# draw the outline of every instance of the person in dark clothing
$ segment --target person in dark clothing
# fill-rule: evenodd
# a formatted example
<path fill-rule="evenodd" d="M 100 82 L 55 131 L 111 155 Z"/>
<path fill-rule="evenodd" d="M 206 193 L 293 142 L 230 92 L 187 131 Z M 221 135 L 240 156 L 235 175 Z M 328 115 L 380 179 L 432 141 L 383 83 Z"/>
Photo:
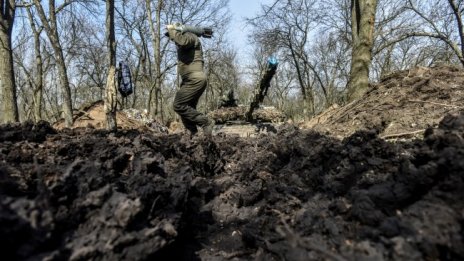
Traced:
<path fill-rule="evenodd" d="M 181 32 L 177 30 L 174 25 L 167 25 L 167 34 L 172 41 L 174 41 L 177 47 L 178 61 L 178 72 L 182 80 L 180 88 L 176 93 L 173 105 L 174 110 L 181 118 L 183 124 L 187 130 L 189 130 L 192 136 L 198 132 L 197 126 L 201 127 L 206 136 L 211 136 L 214 125 L 214 122 L 205 115 L 197 111 L 196 108 L 199 100 L 206 88 L 207 84 L 206 76 L 203 70 L 204 64 L 202 46 L 198 36 L 190 32 Z"/>

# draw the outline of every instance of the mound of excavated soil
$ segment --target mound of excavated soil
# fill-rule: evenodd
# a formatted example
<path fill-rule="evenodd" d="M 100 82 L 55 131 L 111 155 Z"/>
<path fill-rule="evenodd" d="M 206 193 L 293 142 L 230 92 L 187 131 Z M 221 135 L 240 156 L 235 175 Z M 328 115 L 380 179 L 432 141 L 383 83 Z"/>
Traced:
<path fill-rule="evenodd" d="M 361 129 L 376 129 L 383 138 L 408 138 L 421 136 L 426 128 L 437 125 L 447 113 L 453 113 L 464 109 L 464 70 L 459 68 L 444 66 L 432 68 L 418 67 L 413 69 L 394 73 L 385 77 L 378 83 L 373 85 L 369 92 L 359 100 L 353 102 L 343 107 L 333 107 L 304 125 L 303 128 L 310 128 L 336 136 L 340 138 L 348 136 Z"/>
<path fill-rule="evenodd" d="M 378 137 L 374 131 L 362 131 L 340 140 L 310 131 L 299 130 L 285 125 L 276 133 L 254 139 L 244 139 L 219 135 L 210 140 L 199 137 L 190 140 L 185 135 L 154 135 L 133 130 L 110 133 L 101 130 L 67 129 L 58 133 L 47 125 L 6 125 L 0 127 L 0 243 L 3 259 L 87 260 L 464 260 L 464 115 L 446 116 L 438 128 L 427 129 L 423 140 L 389 143 Z"/>
<path fill-rule="evenodd" d="M 148 117 L 148 114 L 134 109 L 129 109 L 127 110 L 117 111 L 116 115 L 117 127 L 120 129 L 137 129 L 141 131 L 148 131 L 160 133 L 168 133 L 168 128 Z M 104 101 L 98 101 L 87 105 L 86 105 L 81 108 L 74 114 L 73 119 L 74 119 L 72 128 L 81 128 L 106 129 L 106 115 L 104 109 Z M 61 129 L 65 128 L 65 123 L 63 119 L 53 124 L 53 127 L 57 129 Z"/>

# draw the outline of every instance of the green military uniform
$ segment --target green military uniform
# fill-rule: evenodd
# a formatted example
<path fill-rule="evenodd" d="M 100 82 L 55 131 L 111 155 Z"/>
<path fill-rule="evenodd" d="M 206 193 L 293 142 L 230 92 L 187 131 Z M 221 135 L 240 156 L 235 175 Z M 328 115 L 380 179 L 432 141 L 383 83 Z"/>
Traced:
<path fill-rule="evenodd" d="M 197 133 L 197 125 L 204 128 L 211 124 L 211 121 L 203 114 L 196 110 L 197 104 L 207 85 L 206 77 L 203 71 L 204 62 L 203 59 L 202 45 L 197 35 L 189 32 L 180 32 L 174 29 L 168 29 L 169 38 L 176 43 L 178 56 L 178 73 L 180 74 L 182 81 L 180 89 L 176 94 L 173 105 L 174 111 L 179 114 L 184 125 L 192 134 Z"/>

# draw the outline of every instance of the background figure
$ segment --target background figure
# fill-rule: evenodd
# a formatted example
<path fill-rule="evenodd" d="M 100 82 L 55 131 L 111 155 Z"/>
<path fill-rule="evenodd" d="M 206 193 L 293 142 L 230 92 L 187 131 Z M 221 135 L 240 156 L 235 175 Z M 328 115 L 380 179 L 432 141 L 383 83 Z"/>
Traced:
<path fill-rule="evenodd" d="M 202 46 L 198 36 L 193 33 L 177 31 L 174 25 L 167 25 L 167 34 L 172 41 L 174 41 L 177 47 L 178 61 L 178 73 L 180 74 L 182 81 L 180 88 L 176 94 L 173 105 L 174 111 L 179 114 L 184 125 L 190 132 L 193 137 L 198 131 L 197 126 L 203 127 L 204 135 L 211 136 L 214 124 L 214 122 L 205 115 L 196 110 L 197 104 L 207 85 L 206 76 L 203 71 L 204 65 Z"/>

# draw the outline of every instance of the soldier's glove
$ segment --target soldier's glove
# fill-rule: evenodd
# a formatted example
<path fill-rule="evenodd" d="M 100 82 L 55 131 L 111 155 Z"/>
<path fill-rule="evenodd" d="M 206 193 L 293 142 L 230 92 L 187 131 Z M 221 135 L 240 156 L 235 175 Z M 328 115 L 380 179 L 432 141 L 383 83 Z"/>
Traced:
<path fill-rule="evenodd" d="M 176 26 L 172 24 L 168 24 L 167 26 L 166 24 L 166 29 L 167 31 L 163 34 L 167 37 L 169 37 L 169 30 L 177 29 L 176 28 Z"/>

